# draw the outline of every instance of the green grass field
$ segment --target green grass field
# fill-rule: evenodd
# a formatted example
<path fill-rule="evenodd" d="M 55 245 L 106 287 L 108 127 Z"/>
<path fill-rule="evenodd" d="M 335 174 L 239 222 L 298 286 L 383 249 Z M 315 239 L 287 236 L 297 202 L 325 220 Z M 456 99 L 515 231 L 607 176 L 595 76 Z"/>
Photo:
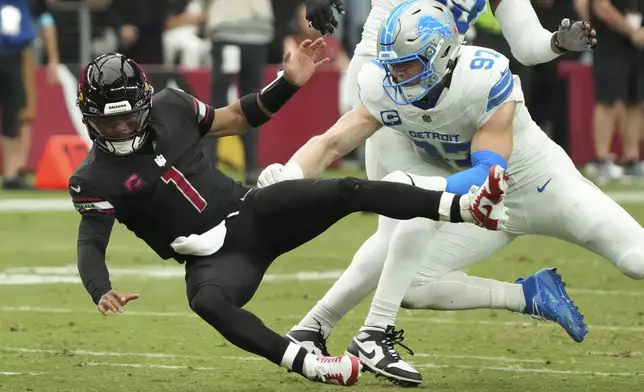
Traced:
<path fill-rule="evenodd" d="M 107 255 L 115 288 L 142 294 L 139 300 L 128 305 L 123 315 L 100 316 L 77 277 L 75 240 L 79 217 L 74 211 L 46 212 L 0 212 L 0 391 L 320 391 L 340 388 L 313 383 L 231 346 L 204 322 L 192 315 L 186 300 L 181 268 L 177 263 L 161 261 L 140 241 L 120 226 L 115 228 Z M 575 344 L 560 327 L 503 311 L 492 310 L 459 312 L 400 311 L 398 327 L 406 330 L 406 343 L 418 354 L 408 358 L 424 375 L 423 391 L 571 391 L 640 391 L 644 382 L 644 285 L 623 276 L 606 261 L 586 251 L 560 241 L 537 237 L 524 237 L 490 259 L 471 267 L 470 273 L 509 281 L 549 266 L 558 266 L 590 327 L 585 343 Z M 356 214 L 342 221 L 318 239 L 279 259 L 248 308 L 257 313 L 268 325 L 281 333 L 288 331 L 326 291 L 376 225 L 375 216 Z M 328 342 L 331 353 L 342 353 L 368 311 L 368 299 L 339 324 Z M 365 373 L 354 390 L 371 392 L 392 390 L 398 387 Z M 1 193 L 0 200 L 18 197 L 35 199 L 65 197 L 64 193 L 33 194 Z M 644 204 L 624 205 L 639 220 L 644 222 Z"/>

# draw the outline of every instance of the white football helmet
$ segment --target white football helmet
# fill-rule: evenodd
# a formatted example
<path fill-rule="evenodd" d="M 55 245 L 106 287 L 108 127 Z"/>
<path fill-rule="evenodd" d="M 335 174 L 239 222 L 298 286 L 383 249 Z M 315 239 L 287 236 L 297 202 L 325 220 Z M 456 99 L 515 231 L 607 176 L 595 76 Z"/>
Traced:
<path fill-rule="evenodd" d="M 445 5 L 433 0 L 408 0 L 396 6 L 391 12 L 380 29 L 376 62 L 383 66 L 387 73 L 383 81 L 383 86 L 387 94 L 396 104 L 403 105 L 410 104 L 421 99 L 445 77 L 453 69 L 462 41 L 451 12 Z M 391 65 L 404 63 L 419 60 L 423 65 L 422 72 L 406 80 L 396 80 L 391 71 Z"/>

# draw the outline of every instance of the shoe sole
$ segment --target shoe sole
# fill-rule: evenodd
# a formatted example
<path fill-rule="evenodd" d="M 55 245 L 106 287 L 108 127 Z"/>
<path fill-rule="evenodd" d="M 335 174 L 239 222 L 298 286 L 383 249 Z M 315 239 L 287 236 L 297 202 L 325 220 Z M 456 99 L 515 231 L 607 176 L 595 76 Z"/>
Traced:
<path fill-rule="evenodd" d="M 377 368 L 373 368 L 369 366 L 357 356 L 353 354 L 348 351 L 345 351 L 345 355 L 358 359 L 362 365 L 362 372 L 369 372 L 375 374 L 376 377 L 384 377 L 389 381 L 403 387 L 415 387 L 419 386 L 422 382 L 422 380 L 413 380 L 408 378 L 397 376 Z"/>
<path fill-rule="evenodd" d="M 584 318 L 571 298 L 570 298 L 565 289 L 565 283 L 562 278 L 557 272 L 556 268 L 545 269 L 547 276 L 544 277 L 542 271 L 539 271 L 535 276 L 537 277 L 537 281 L 542 281 L 545 286 L 549 288 L 554 288 L 558 289 L 560 297 L 564 300 L 565 306 L 567 313 L 565 318 L 571 321 L 577 328 L 579 332 L 575 333 L 565 326 L 559 321 L 562 319 L 561 315 L 558 319 L 553 320 L 562 326 L 573 340 L 579 343 L 583 342 L 584 339 L 587 334 L 587 325 L 583 322 Z"/>

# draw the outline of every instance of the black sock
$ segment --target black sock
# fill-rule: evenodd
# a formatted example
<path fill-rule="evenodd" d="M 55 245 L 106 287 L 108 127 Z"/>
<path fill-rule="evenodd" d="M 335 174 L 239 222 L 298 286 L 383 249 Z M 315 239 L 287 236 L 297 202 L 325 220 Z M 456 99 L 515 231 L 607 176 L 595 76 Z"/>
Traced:
<path fill-rule="evenodd" d="M 395 219 L 405 220 L 422 217 L 438 221 L 443 214 L 443 219 L 453 222 L 463 222 L 460 212 L 460 196 L 455 195 L 440 191 L 431 191 L 405 184 L 385 181 L 371 181 L 355 179 L 352 190 L 345 193 L 353 211 L 369 211 Z M 441 215 L 441 198 L 448 205 L 447 210 Z"/>

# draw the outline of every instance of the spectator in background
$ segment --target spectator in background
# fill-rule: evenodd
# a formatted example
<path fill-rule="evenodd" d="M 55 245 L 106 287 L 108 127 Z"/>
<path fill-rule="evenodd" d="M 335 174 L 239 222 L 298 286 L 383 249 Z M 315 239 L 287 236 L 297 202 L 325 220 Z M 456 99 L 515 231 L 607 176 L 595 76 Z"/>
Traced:
<path fill-rule="evenodd" d="M 290 24 L 289 22 L 292 20 L 294 11 L 298 5 L 303 3 L 303 0 L 272 0 L 272 5 L 274 21 L 274 37 L 269 47 L 268 64 L 281 64 L 283 56 L 283 43 L 285 38 L 291 33 Z"/>
<path fill-rule="evenodd" d="M 208 41 L 203 39 L 199 36 L 199 31 L 205 19 L 205 15 L 199 1 L 195 0 L 170 0 L 170 14 L 166 23 L 166 29 L 163 36 L 165 63 L 168 67 L 177 64 L 177 57 L 179 57 L 178 64 L 183 67 L 192 69 L 200 67 L 204 63 L 203 58 L 210 50 L 210 46 Z"/>
<path fill-rule="evenodd" d="M 271 0 L 206 0 L 206 10 L 207 18 L 206 29 L 207 35 L 212 41 L 212 77 L 211 104 L 215 107 L 222 107 L 228 105 L 228 90 L 237 76 L 240 97 L 262 87 L 269 46 L 272 41 L 274 32 Z M 246 184 L 255 185 L 260 171 L 258 160 L 258 129 L 251 129 L 241 136 L 244 148 L 245 178 Z M 207 153 L 215 163 L 217 159 L 217 138 L 209 138 Z"/>
<path fill-rule="evenodd" d="M 327 35 L 324 38 L 327 45 L 320 58 L 328 58 L 332 61 L 322 67 L 333 68 L 341 74 L 340 83 L 339 109 L 341 114 L 348 112 L 351 108 L 350 100 L 352 95 L 343 90 L 346 72 L 350 60 L 340 41 L 332 35 Z M 291 24 L 292 33 L 284 39 L 284 53 L 296 50 L 303 40 L 316 40 L 322 36 L 320 32 L 310 27 L 306 15 L 306 8 L 304 4 L 300 4 L 295 11 Z"/>
<path fill-rule="evenodd" d="M 33 76 L 33 59 L 27 51 L 29 46 L 37 36 L 37 22 L 43 27 L 43 33 L 49 57 L 49 80 L 56 80 L 58 57 L 53 20 L 48 12 L 48 0 L 18 0 L 10 3 L 0 3 L 0 110 L 2 110 L 2 124 L 3 188 L 9 190 L 31 189 L 25 178 L 24 173 L 30 146 L 30 127 L 33 116 L 34 95 Z"/>
<path fill-rule="evenodd" d="M 24 49 L 22 53 L 22 72 L 25 94 L 25 104 L 19 115 L 20 128 L 19 133 L 20 144 L 19 157 L 19 169 L 17 182 L 12 185 L 26 189 L 31 189 L 26 180 L 26 168 L 31 145 L 32 126 L 36 110 L 35 59 L 34 49 L 30 46 Z M 60 63 L 58 48 L 57 29 L 48 6 L 57 0 L 31 0 L 30 4 L 33 17 L 41 29 L 41 35 L 44 45 L 47 62 L 47 83 L 58 83 L 58 71 Z M 5 188 L 13 186 L 5 184 Z"/>
<path fill-rule="evenodd" d="M 111 4 L 107 10 L 108 23 L 115 29 L 118 39 L 118 51 L 140 64 L 164 64 L 162 35 L 166 25 L 167 18 L 170 14 L 170 0 L 112 0 Z"/>
<path fill-rule="evenodd" d="M 580 53 L 568 53 L 560 56 L 550 62 L 534 65 L 531 69 L 530 103 L 529 107 L 533 118 L 548 135 L 552 139 L 565 150 L 569 152 L 569 124 L 567 80 L 558 76 L 558 68 L 560 61 L 575 61 L 580 57 Z M 544 28 L 554 31 L 558 29 L 562 19 L 576 14 L 583 20 L 588 20 L 587 5 L 587 0 L 532 0 L 533 6 Z M 603 40 L 600 35 L 599 40 Z"/>
<path fill-rule="evenodd" d="M 592 0 L 591 17 L 600 41 L 594 53 L 594 81 L 595 91 L 594 138 L 596 158 L 594 174 L 598 182 L 602 183 L 619 178 L 622 171 L 613 161 L 610 150 L 615 127 L 620 124 L 623 146 L 623 173 L 644 179 L 644 169 L 640 161 L 639 151 L 644 99 L 644 30 L 642 26 L 642 14 L 644 14 L 644 0 Z"/>

